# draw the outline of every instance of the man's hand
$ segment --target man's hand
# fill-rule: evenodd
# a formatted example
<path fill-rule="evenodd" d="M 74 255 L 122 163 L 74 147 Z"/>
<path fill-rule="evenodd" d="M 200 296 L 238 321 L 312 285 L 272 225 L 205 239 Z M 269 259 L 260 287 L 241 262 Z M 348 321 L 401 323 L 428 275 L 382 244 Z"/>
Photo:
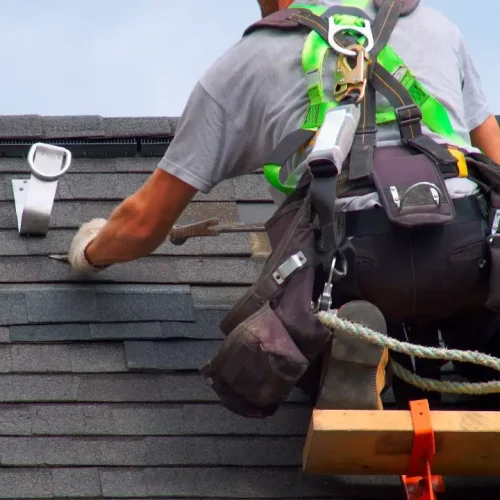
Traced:
<path fill-rule="evenodd" d="M 73 239 L 68 255 L 68 260 L 72 267 L 77 271 L 86 273 L 99 270 L 100 268 L 95 267 L 87 260 L 86 253 L 87 247 L 92 240 L 94 240 L 99 232 L 107 223 L 106 219 L 92 219 L 89 223 L 83 224 Z"/>
<path fill-rule="evenodd" d="M 163 243 L 176 221 L 197 192 L 193 187 L 161 169 L 157 168 L 141 188 L 122 202 L 112 213 L 107 222 L 103 219 L 96 219 L 82 226 L 73 240 L 68 259 L 75 270 L 89 272 L 117 263 L 128 262 L 148 255 Z"/>

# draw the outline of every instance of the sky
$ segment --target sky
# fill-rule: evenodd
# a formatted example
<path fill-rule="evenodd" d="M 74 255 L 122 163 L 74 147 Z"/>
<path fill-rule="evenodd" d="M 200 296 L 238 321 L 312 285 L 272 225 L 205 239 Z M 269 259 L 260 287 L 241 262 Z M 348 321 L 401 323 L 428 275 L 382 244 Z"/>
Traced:
<path fill-rule="evenodd" d="M 245 28 L 260 16 L 257 0 L 84 0 L 0 0 L 1 19 L 0 44 L 2 48 L 0 83 L 0 114 L 84 115 L 93 114 L 104 116 L 180 116 L 194 84 L 217 58 L 239 39 Z M 436 8 L 460 27 L 467 45 L 475 60 L 492 113 L 500 114 L 500 70 L 497 55 L 500 0 L 478 0 L 474 3 L 463 0 L 422 0 L 423 4 Z"/>

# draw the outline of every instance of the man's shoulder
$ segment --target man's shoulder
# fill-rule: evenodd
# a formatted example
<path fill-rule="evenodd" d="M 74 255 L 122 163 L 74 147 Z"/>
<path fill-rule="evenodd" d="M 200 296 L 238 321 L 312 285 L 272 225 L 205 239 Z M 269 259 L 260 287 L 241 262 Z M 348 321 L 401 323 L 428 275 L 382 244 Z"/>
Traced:
<path fill-rule="evenodd" d="M 407 23 L 414 23 L 425 29 L 427 32 L 442 33 L 446 35 L 452 34 L 456 37 L 460 37 L 461 32 L 458 26 L 447 16 L 442 12 L 435 8 L 421 4 L 410 16 L 401 18 L 403 24 Z"/>
<path fill-rule="evenodd" d="M 302 30 L 294 32 L 286 32 L 275 30 L 263 29 L 254 32 L 238 41 L 216 60 L 200 79 L 201 84 L 211 96 L 224 107 L 229 114 L 233 114 L 242 104 L 251 102 L 254 107 L 274 100 L 290 86 L 304 81 L 305 77 L 302 67 L 302 50 L 305 38 L 309 32 Z"/>
<path fill-rule="evenodd" d="M 236 75 L 240 77 L 245 77 L 253 74 L 273 71 L 280 72 L 285 65 L 296 62 L 301 61 L 302 49 L 305 38 L 308 33 L 304 29 L 291 32 L 272 29 L 260 29 L 237 41 L 214 62 L 205 74 L 203 78 L 224 78 L 231 75 Z"/>

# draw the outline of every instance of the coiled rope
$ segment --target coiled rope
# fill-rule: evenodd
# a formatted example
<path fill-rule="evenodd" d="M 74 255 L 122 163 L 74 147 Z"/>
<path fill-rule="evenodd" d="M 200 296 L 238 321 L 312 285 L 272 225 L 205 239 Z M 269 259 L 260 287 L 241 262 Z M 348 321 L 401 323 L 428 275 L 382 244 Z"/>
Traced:
<path fill-rule="evenodd" d="M 362 338 L 368 342 L 396 352 L 420 358 L 463 362 L 472 363 L 500 371 L 500 359 L 477 351 L 463 351 L 455 349 L 451 349 L 423 346 L 397 340 L 372 329 L 337 316 L 334 311 L 327 312 L 321 311 L 316 314 L 320 322 L 331 330 L 340 330 L 348 334 Z M 441 381 L 422 377 L 408 370 L 396 362 L 392 361 L 393 374 L 407 383 L 424 390 L 454 394 L 480 395 L 496 393 L 500 393 L 500 380 L 480 383 Z"/>

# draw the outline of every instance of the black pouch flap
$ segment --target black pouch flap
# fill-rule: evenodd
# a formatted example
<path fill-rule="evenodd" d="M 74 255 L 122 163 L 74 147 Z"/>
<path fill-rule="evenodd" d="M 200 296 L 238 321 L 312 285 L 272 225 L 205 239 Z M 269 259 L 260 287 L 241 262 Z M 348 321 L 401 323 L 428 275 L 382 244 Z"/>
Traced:
<path fill-rule="evenodd" d="M 373 180 L 383 206 L 389 219 L 396 224 L 406 227 L 443 224 L 452 221 L 455 217 L 455 210 L 441 173 L 431 159 L 422 154 L 407 156 L 396 155 L 392 157 L 386 155 L 382 158 L 375 158 Z"/>

